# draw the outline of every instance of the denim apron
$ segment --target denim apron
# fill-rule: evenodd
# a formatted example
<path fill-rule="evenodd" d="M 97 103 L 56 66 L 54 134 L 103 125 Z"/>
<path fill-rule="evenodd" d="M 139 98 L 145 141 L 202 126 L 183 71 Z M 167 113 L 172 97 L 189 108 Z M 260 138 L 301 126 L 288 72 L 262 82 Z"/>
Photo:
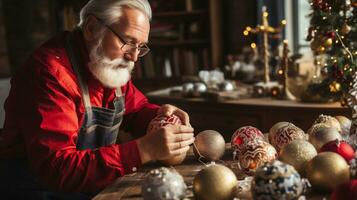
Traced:
<path fill-rule="evenodd" d="M 94 149 L 116 143 L 119 130 L 125 109 L 124 97 L 122 95 L 120 87 L 116 89 L 116 96 L 113 102 L 113 109 L 97 107 L 91 106 L 87 83 L 83 78 L 83 74 L 82 70 L 84 66 L 80 66 L 81 56 L 80 52 L 76 45 L 73 31 L 66 38 L 65 47 L 73 69 L 76 74 L 82 94 L 82 98 L 85 109 L 84 118 L 77 137 L 76 148 L 79 150 Z M 31 172 L 28 161 L 25 159 L 2 159 L 0 163 L 0 186 L 1 199 L 31 199 L 48 200 L 52 199 L 65 200 L 84 200 L 91 199 L 94 194 L 70 193 L 57 192 L 49 191 L 40 186 L 38 182 Z"/>
<path fill-rule="evenodd" d="M 121 91 L 120 87 L 116 89 L 116 96 L 113 102 L 114 109 L 91 106 L 87 83 L 83 77 L 83 71 L 82 73 L 83 66 L 79 66 L 79 62 L 77 62 L 77 58 L 80 58 L 79 50 L 76 49 L 76 46 L 72 45 L 75 42 L 71 34 L 69 38 L 68 37 L 66 48 L 73 68 L 77 76 L 81 90 L 82 94 L 83 103 L 85 108 L 85 112 L 83 122 L 78 134 L 76 146 L 78 150 L 91 149 L 95 149 L 104 146 L 106 146 L 117 143 L 116 142 L 119 130 L 123 117 L 125 110 L 125 99 Z"/>

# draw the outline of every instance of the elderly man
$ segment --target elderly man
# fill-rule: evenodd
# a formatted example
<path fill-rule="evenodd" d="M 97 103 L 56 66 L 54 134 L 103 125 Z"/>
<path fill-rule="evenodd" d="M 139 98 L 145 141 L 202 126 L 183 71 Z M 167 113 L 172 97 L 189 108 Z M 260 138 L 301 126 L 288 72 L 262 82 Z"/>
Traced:
<path fill-rule="evenodd" d="M 81 11 L 79 26 L 74 31 L 61 33 L 36 50 L 12 79 L 12 88 L 5 104 L 6 118 L 4 129 L 0 136 L 0 155 L 3 175 L 1 180 L 9 189 L 42 191 L 61 192 L 96 193 L 119 177 L 135 171 L 141 165 L 150 161 L 167 159 L 185 153 L 194 140 L 193 131 L 189 123 L 189 117 L 185 112 L 171 105 L 158 106 L 149 103 L 145 97 L 130 81 L 130 75 L 136 60 L 150 51 L 147 45 L 150 26 L 151 10 L 147 0 L 90 0 Z M 180 126 L 169 126 L 147 133 L 146 129 L 150 120 L 157 115 L 177 114 L 185 124 Z M 119 128 L 135 135 L 138 139 L 120 145 L 116 143 Z M 56 196 L 60 193 L 50 193 Z"/>

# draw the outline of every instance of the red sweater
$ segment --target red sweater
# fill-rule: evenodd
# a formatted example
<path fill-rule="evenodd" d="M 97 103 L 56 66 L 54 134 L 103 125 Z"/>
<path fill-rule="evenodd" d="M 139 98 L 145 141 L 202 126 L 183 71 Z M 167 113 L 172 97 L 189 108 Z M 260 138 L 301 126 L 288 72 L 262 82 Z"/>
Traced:
<path fill-rule="evenodd" d="M 68 56 L 64 48 L 64 38 L 69 33 L 62 33 L 49 41 L 36 50 L 12 79 L 10 93 L 5 103 L 6 118 L 3 131 L 0 135 L 0 158 L 23 158 L 28 159 L 33 173 L 45 185 L 57 190 L 83 192 L 96 192 L 113 182 L 118 177 L 131 172 L 141 165 L 141 161 L 135 141 L 120 145 L 116 144 L 91 150 L 84 150 L 80 151 L 76 149 L 77 134 L 82 124 L 85 109 L 82 100 L 81 92 L 77 78 L 70 64 Z M 158 106 L 148 103 L 147 98 L 130 82 L 121 88 L 125 98 L 125 115 L 121 128 L 137 136 L 145 134 L 148 123 L 156 114 Z M 81 32 L 77 32 L 77 42 L 80 47 L 85 58 L 84 62 L 90 97 L 92 106 L 96 106 L 110 108 L 115 97 L 115 90 L 106 88 L 95 79 L 87 67 L 88 59 L 88 53 L 85 47 Z"/>

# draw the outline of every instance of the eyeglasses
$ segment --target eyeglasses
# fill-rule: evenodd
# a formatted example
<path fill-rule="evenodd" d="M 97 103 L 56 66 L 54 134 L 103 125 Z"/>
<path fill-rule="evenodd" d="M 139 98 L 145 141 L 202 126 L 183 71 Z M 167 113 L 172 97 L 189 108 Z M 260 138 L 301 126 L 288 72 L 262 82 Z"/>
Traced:
<path fill-rule="evenodd" d="M 135 44 L 127 43 L 120 34 L 119 34 L 110 26 L 103 22 L 104 21 L 96 17 L 97 20 L 103 25 L 111 31 L 119 40 L 123 45 L 121 46 L 121 50 L 122 50 L 126 53 L 131 53 L 136 51 L 137 49 L 138 51 L 138 57 L 142 57 L 146 55 L 150 50 L 150 48 L 145 44 L 140 45 L 142 46 L 138 46 Z"/>

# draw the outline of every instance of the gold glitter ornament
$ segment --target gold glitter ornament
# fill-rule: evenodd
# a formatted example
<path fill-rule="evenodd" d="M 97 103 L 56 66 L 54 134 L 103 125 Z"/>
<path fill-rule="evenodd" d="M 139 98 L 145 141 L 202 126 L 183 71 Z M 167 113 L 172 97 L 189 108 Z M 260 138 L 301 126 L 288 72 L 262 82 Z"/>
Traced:
<path fill-rule="evenodd" d="M 313 145 L 307 141 L 299 139 L 297 139 L 288 144 L 284 146 L 280 153 L 279 158 L 279 160 L 283 161 L 283 162 L 291 165 L 302 175 L 306 174 L 305 173 L 305 169 L 304 169 L 307 162 L 317 155 L 317 152 Z"/>
<path fill-rule="evenodd" d="M 194 177 L 193 184 L 193 189 L 196 199 L 213 200 L 225 200 L 232 199 L 237 183 L 237 179 L 234 173 L 228 168 L 222 165 L 216 164 L 207 167 L 203 169 Z"/>
<path fill-rule="evenodd" d="M 320 153 L 307 163 L 307 177 L 314 188 L 321 190 L 331 190 L 337 187 L 337 186 L 350 180 L 350 176 L 349 167 L 347 163 L 344 158 L 337 154 L 332 152 L 324 152 Z"/>

